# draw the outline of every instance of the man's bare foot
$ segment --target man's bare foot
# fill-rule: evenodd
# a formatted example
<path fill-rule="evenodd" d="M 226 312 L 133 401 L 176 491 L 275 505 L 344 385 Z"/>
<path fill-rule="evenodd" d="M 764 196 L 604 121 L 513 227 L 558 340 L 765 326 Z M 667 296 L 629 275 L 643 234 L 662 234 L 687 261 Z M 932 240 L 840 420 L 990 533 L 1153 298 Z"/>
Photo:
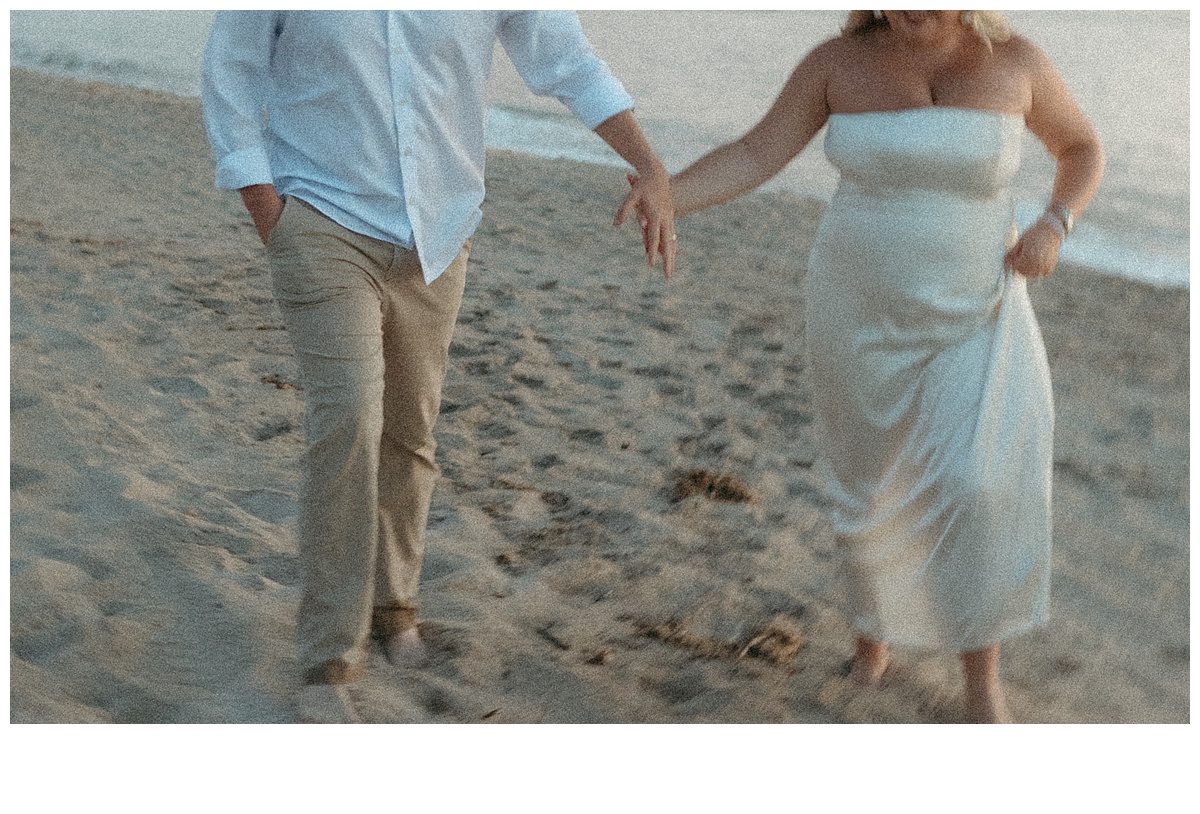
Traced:
<path fill-rule="evenodd" d="M 884 643 L 865 636 L 860 636 L 857 641 L 855 654 L 852 664 L 850 675 L 853 681 L 860 686 L 869 687 L 877 686 L 888 665 L 889 660 L 888 645 Z"/>
<path fill-rule="evenodd" d="M 355 710 L 346 684 L 309 684 L 302 687 L 298 701 L 297 723 L 317 724 L 362 723 L 362 720 Z"/>
<path fill-rule="evenodd" d="M 425 661 L 427 657 L 427 650 L 420 638 L 418 628 L 414 626 L 386 637 L 383 642 L 387 660 L 394 666 L 405 668 L 413 668 L 420 667 Z"/>

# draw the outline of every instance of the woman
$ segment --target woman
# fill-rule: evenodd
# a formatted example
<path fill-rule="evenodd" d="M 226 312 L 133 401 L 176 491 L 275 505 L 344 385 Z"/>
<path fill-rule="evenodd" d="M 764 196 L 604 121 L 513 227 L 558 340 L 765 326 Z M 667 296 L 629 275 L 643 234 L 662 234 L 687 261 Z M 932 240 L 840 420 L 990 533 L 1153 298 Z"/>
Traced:
<path fill-rule="evenodd" d="M 853 623 L 859 634 L 851 675 L 862 685 L 876 685 L 888 664 L 888 646 L 951 649 L 961 654 L 968 717 L 975 722 L 1009 721 L 999 681 L 999 642 L 1042 623 L 1048 600 L 1053 408 L 1045 352 L 1024 282 L 1051 274 L 1066 235 L 1092 198 L 1102 174 L 1103 154 L 1093 129 L 1046 57 L 993 11 L 852 11 L 841 36 L 822 44 L 800 62 L 766 116 L 742 138 L 711 152 L 671 180 L 677 214 L 691 213 L 749 192 L 776 174 L 828 124 L 825 151 L 842 176 L 814 242 L 807 276 L 806 329 L 814 402 L 822 432 L 835 530 L 849 566 Z M 1023 127 L 1037 136 L 1057 162 L 1049 206 L 1017 240 L 1008 186 L 1017 168 Z"/>

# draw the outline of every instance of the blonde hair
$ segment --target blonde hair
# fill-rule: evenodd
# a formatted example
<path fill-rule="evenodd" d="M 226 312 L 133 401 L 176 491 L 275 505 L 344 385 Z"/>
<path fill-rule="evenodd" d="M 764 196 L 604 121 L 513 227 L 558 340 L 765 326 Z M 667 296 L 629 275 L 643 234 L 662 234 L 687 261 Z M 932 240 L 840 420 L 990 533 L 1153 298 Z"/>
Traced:
<path fill-rule="evenodd" d="M 963 24 L 970 26 L 990 50 L 993 42 L 1004 42 L 1012 36 L 1011 26 L 1001 12 L 990 10 L 964 12 Z M 883 16 L 876 16 L 876 12 L 869 10 L 863 11 L 850 11 L 842 30 L 844 34 L 860 34 L 876 28 L 885 28 L 889 25 Z"/>

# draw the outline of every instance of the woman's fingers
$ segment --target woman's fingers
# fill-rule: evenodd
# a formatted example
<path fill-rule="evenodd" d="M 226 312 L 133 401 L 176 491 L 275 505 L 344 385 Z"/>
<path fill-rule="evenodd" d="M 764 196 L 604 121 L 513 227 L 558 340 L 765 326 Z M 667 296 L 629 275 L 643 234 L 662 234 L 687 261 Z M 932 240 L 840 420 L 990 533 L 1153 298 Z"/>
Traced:
<path fill-rule="evenodd" d="M 1004 268 L 1011 273 L 1017 272 L 1018 264 L 1017 257 L 1018 259 L 1020 243 L 1018 242 L 1011 247 L 1005 254 L 1004 259 Z"/>
<path fill-rule="evenodd" d="M 1041 279 L 1049 276 L 1057 264 L 1061 237 L 1055 230 L 1039 222 L 1030 227 L 1006 253 L 1004 259 L 1005 268 L 1012 272 L 1021 274 L 1030 279 Z"/>
<path fill-rule="evenodd" d="M 636 205 L 638 198 L 635 190 L 631 190 L 618 209 L 613 224 L 615 226 L 621 226 L 626 220 L 630 212 Z"/>
<path fill-rule="evenodd" d="M 661 256 L 665 276 L 668 280 L 673 273 L 675 258 L 678 252 L 673 213 L 670 206 L 669 193 L 667 195 L 665 207 L 663 201 L 654 198 L 663 198 L 661 194 L 649 192 L 643 187 L 639 187 L 640 177 L 627 172 L 627 179 L 631 189 L 618 211 L 614 224 L 618 226 L 624 222 L 631 211 L 635 212 L 643 235 L 643 244 L 648 264 L 653 268 Z M 665 218 L 661 211 L 665 208 L 669 216 Z"/>

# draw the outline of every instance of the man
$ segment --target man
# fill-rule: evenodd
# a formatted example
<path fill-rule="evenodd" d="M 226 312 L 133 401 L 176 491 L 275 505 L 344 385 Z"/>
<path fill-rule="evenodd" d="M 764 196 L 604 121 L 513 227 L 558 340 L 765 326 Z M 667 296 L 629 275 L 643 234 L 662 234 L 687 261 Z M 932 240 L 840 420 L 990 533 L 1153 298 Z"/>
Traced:
<path fill-rule="evenodd" d="M 296 353 L 307 402 L 298 541 L 304 576 L 297 632 L 305 686 L 300 699 L 300 720 L 354 720 L 355 714 L 344 685 L 362 677 L 370 635 L 379 637 L 392 664 L 415 665 L 424 657 L 417 625 L 417 593 L 426 520 L 436 476 L 433 435 L 451 336 L 463 293 L 469 241 L 480 220 L 484 188 L 484 91 L 497 39 L 532 92 L 555 96 L 634 167 L 637 175 L 614 223 L 636 211 L 651 264 L 660 255 L 668 278 L 674 262 L 673 214 L 667 173 L 635 123 L 630 97 L 590 48 L 572 11 L 230 11 L 217 14 L 204 59 L 202 100 L 220 188 L 238 189 L 269 254 L 274 291 Z"/>

